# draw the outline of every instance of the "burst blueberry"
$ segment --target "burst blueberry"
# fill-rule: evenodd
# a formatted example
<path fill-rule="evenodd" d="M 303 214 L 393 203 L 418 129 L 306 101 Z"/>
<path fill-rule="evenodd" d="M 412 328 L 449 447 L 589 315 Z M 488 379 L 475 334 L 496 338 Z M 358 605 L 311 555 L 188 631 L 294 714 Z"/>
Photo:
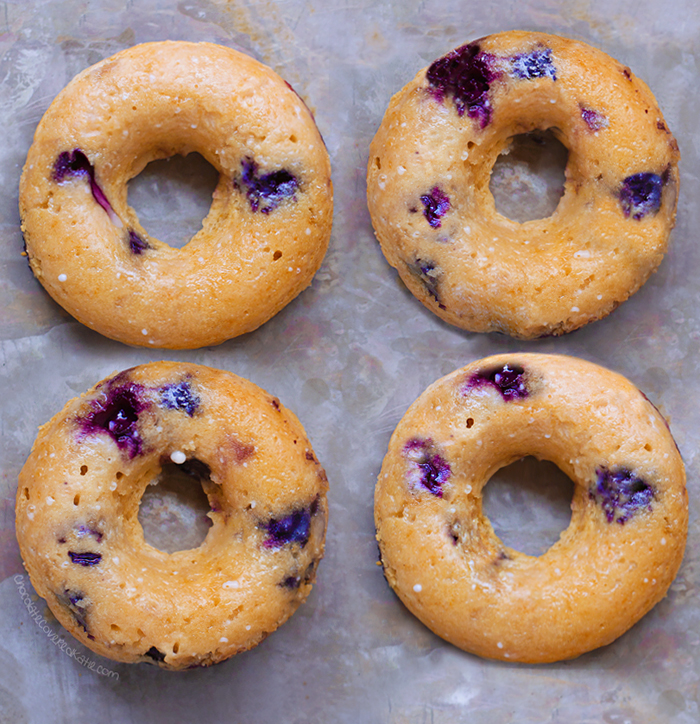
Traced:
<path fill-rule="evenodd" d="M 549 78 L 554 81 L 557 81 L 556 70 L 551 57 L 552 52 L 550 48 L 544 48 L 535 50 L 529 53 L 515 56 L 511 60 L 513 75 L 518 78 L 528 80 L 539 78 Z"/>
<path fill-rule="evenodd" d="M 420 198 L 424 208 L 423 214 L 431 227 L 436 228 L 441 228 L 441 218 L 450 210 L 450 202 L 449 197 L 437 186 L 431 190 L 429 194 L 422 195 Z"/>
<path fill-rule="evenodd" d="M 439 304 L 440 308 L 445 308 L 440 302 L 438 291 L 438 286 L 440 273 L 438 268 L 433 262 L 420 259 L 416 259 L 414 263 L 407 265 L 410 272 L 419 279 L 427 291 Z"/>
<path fill-rule="evenodd" d="M 655 496 L 654 488 L 630 470 L 625 468 L 610 470 L 604 466 L 596 470 L 596 480 L 589 492 L 589 497 L 601 506 L 609 523 L 615 522 L 623 524 L 640 511 L 651 508 L 651 504 Z"/>
<path fill-rule="evenodd" d="M 507 364 L 474 372 L 467 382 L 467 389 L 488 385 L 493 387 L 499 391 L 504 400 L 508 401 L 527 398 L 529 394 L 525 379 L 525 371 L 522 366 L 515 364 Z"/>
<path fill-rule="evenodd" d="M 136 255 L 140 255 L 146 250 L 150 248 L 147 242 L 138 235 L 133 229 L 129 229 L 128 236 L 129 242 L 129 246 L 132 253 Z"/>
<path fill-rule="evenodd" d="M 596 132 L 604 129 L 609 126 L 609 121 L 606 116 L 592 109 L 581 106 L 581 115 L 583 120 L 591 131 Z"/>
<path fill-rule="evenodd" d="M 101 554 L 92 552 L 77 552 L 69 551 L 68 554 L 72 563 L 86 567 L 96 565 L 100 563 L 102 558 Z"/>
<path fill-rule="evenodd" d="M 660 209 L 662 197 L 663 179 L 658 174 L 645 172 L 632 175 L 624 179 L 619 194 L 620 203 L 625 217 L 631 217 L 635 220 L 639 220 L 648 215 L 655 215 Z"/>
<path fill-rule="evenodd" d="M 107 432 L 121 450 L 125 451 L 132 458 L 141 452 L 142 442 L 137 426 L 139 415 L 146 405 L 141 401 L 142 389 L 139 385 L 127 383 L 120 384 L 116 378 L 109 383 L 103 397 L 92 402 L 92 409 L 82 422 L 83 431 L 87 434 L 93 434 L 100 431 Z"/>
<path fill-rule="evenodd" d="M 421 486 L 437 497 L 443 497 L 443 486 L 451 476 L 451 467 L 444 457 L 438 451 L 431 439 L 411 439 L 404 445 L 404 454 L 409 462 L 408 479 L 409 485 L 413 487 Z"/>
<path fill-rule="evenodd" d="M 74 178 L 84 176 L 88 179 L 92 194 L 95 200 L 111 217 L 114 213 L 110 203 L 101 188 L 96 182 L 95 169 L 85 154 L 81 149 L 75 149 L 71 152 L 68 151 L 60 153 L 55 162 L 53 172 L 53 179 L 58 183 L 62 183 L 68 178 Z"/>
<path fill-rule="evenodd" d="M 296 200 L 296 193 L 300 184 L 295 176 L 285 169 L 278 170 L 262 175 L 258 175 L 258 165 L 253 159 L 247 158 L 242 161 L 242 173 L 240 179 L 234 182 L 234 186 L 240 190 L 244 190 L 252 211 L 267 214 L 277 208 L 283 200 L 288 199 Z"/>
<path fill-rule="evenodd" d="M 184 412 L 191 417 L 196 413 L 201 401 L 198 395 L 194 393 L 188 381 L 184 380 L 176 384 L 170 384 L 163 387 L 161 391 L 161 404 L 169 409 L 180 410 Z"/>
<path fill-rule="evenodd" d="M 426 76 L 433 95 L 439 103 L 447 96 L 451 96 L 459 116 L 467 115 L 479 121 L 482 128 L 490 122 L 492 110 L 488 97 L 489 86 L 495 75 L 487 65 L 487 56 L 483 55 L 478 44 L 472 43 L 460 47 L 435 61 L 427 70 Z"/>
<path fill-rule="evenodd" d="M 288 544 L 297 543 L 304 547 L 309 540 L 311 519 L 317 509 L 318 504 L 315 500 L 311 507 L 295 510 L 291 514 L 280 519 L 271 519 L 262 525 L 269 535 L 265 540 L 264 545 L 269 548 L 278 548 Z"/>

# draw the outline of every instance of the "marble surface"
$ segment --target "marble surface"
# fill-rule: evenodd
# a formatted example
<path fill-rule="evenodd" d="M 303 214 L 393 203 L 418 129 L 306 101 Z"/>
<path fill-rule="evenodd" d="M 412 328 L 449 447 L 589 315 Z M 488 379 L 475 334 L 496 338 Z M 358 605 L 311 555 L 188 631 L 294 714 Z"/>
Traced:
<path fill-rule="evenodd" d="M 700 331 L 697 245 L 700 101 L 697 94 L 700 10 L 689 0 L 667 5 L 657 0 L 496 1 L 452 0 L 246 0 L 12 0 L 0 3 L 0 183 L 0 390 L 0 722 L 71 722 L 88 713 L 101 722 L 162 721 L 350 722 L 499 724 L 508 722 L 689 723 L 700 720 L 700 647 L 698 483 L 698 353 Z M 372 509 L 374 484 L 391 432 L 411 402 L 438 377 L 489 353 L 518 350 L 567 353 L 598 362 L 630 377 L 667 416 L 687 465 L 691 518 L 686 558 L 667 598 L 616 643 L 573 661 L 545 666 L 508 665 L 467 655 L 434 636 L 405 610 L 384 582 L 377 560 Z M 311 287 L 260 330 L 213 348 L 181 352 L 131 348 L 106 339 L 78 324 L 55 305 L 34 279 L 23 256 L 17 208 L 17 184 L 34 129 L 52 99 L 77 71 L 134 43 L 163 39 L 207 40 L 236 47 L 265 62 L 291 83 L 313 110 L 332 158 L 336 209 L 330 250 Z M 175 674 L 144 665 L 124 666 L 96 656 L 66 635 L 31 589 L 23 570 L 14 534 L 14 500 L 17 478 L 38 428 L 72 398 L 114 370 L 161 358 L 203 363 L 242 374 L 278 397 L 299 416 L 330 479 L 330 517 L 326 552 L 312 596 L 291 620 L 254 650 L 211 669 Z M 447 326 L 413 299 L 384 260 L 375 241 L 366 207 L 364 179 L 368 146 L 392 94 L 437 56 L 483 34 L 517 28 L 541 30 L 590 42 L 628 65 L 650 85 L 681 148 L 681 197 L 670 252 L 645 287 L 609 317 L 563 338 L 524 343 L 496 335 L 473 335 Z M 552 466 L 527 461 L 503 471 L 487 490 L 486 508 L 504 540 L 534 553 L 551 543 L 566 524 L 571 486 Z M 130 196 L 146 227 L 177 247 L 183 244 L 205 215 L 213 182 L 208 165 L 191 158 L 150 168 L 132 184 Z M 541 180 L 514 164 L 499 172 L 500 184 L 517 180 L 536 189 Z"/>

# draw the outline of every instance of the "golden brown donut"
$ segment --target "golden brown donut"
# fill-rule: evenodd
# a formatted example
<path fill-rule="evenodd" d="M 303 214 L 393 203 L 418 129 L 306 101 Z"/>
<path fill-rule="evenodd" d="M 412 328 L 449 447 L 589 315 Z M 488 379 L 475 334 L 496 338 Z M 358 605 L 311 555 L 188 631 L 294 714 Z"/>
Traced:
<path fill-rule="evenodd" d="M 453 325 L 475 332 L 499 331 L 520 338 L 562 334 L 604 316 L 635 292 L 657 267 L 665 253 L 677 206 L 679 150 L 648 87 L 621 63 L 584 43 L 541 33 L 514 31 L 489 36 L 460 47 L 431 64 L 394 96 L 371 146 L 367 177 L 369 210 L 384 254 L 411 292 L 439 317 Z M 552 216 L 519 224 L 498 213 L 488 184 L 494 163 L 515 135 L 550 128 L 569 151 L 564 195 Z"/>
<path fill-rule="evenodd" d="M 589 362 L 569 357 L 537 354 L 503 354 L 479 360 L 435 382 L 412 405 L 395 430 L 378 479 L 375 500 L 377 535 L 386 579 L 409 610 L 438 635 L 462 649 L 484 657 L 517 662 L 542 663 L 571 658 L 616 640 L 664 597 L 679 568 L 686 541 L 688 510 L 684 465 L 664 418 L 641 392 L 621 376 Z M 497 470 L 526 455 L 553 462 L 575 482 L 571 522 L 554 546 L 536 558 L 508 547 L 496 536 L 482 508 L 482 488 Z"/>
<path fill-rule="evenodd" d="M 31 269 L 52 297 L 78 320 L 106 336 L 134 345 L 190 349 L 215 344 L 258 328 L 309 285 L 324 256 L 332 227 L 332 190 L 328 155 L 309 109 L 284 80 L 266 66 L 230 48 L 209 43 L 159 42 L 134 46 L 79 73 L 54 100 L 36 130 L 20 183 L 20 215 Z M 197 151 L 221 174 L 202 229 L 180 250 L 149 236 L 127 203 L 127 183 L 151 161 Z"/>
<path fill-rule="evenodd" d="M 198 365 L 161 362 L 139 366 L 107 378 L 79 398 L 73 399 L 42 428 L 19 478 L 16 511 L 17 539 L 33 586 L 63 626 L 94 652 L 121 662 L 154 662 L 166 670 L 211 665 L 252 647 L 285 621 L 309 595 L 324 548 L 327 512 L 327 479 L 296 416 L 253 383 L 229 373 Z M 140 499 L 148 484 L 157 480 L 165 464 L 177 464 L 205 489 L 211 506 L 211 527 L 201 547 L 167 554 L 146 543 L 137 516 Z"/>

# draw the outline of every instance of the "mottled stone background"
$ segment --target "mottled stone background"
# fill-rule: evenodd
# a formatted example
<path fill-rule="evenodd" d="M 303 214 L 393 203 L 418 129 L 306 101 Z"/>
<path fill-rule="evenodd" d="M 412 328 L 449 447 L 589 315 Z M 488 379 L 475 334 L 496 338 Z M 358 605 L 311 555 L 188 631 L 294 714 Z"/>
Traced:
<path fill-rule="evenodd" d="M 667 4 L 657 0 L 485 0 L 260 0 L 12 0 L 0 3 L 0 390 L 0 722 L 179 721 L 430 724 L 531 722 L 688 723 L 700 721 L 700 607 L 698 603 L 698 435 L 698 254 L 698 64 L 700 9 L 690 0 Z M 692 521 L 686 559 L 668 597 L 617 643 L 567 663 L 543 666 L 506 665 L 474 658 L 441 641 L 409 615 L 387 587 L 378 568 L 372 514 L 373 486 L 392 430 L 412 400 L 436 378 L 486 354 L 512 350 L 564 352 L 609 366 L 633 380 L 669 419 L 688 468 Z M 234 46 L 269 64 L 289 81 L 313 109 L 332 158 L 336 196 L 335 224 L 329 252 L 312 286 L 261 330 L 214 348 L 183 352 L 128 348 L 85 329 L 60 310 L 34 280 L 23 257 L 17 206 L 17 182 L 36 124 L 56 93 L 81 69 L 133 43 L 164 39 L 208 40 Z M 300 417 L 330 478 L 330 521 L 326 554 L 310 601 L 282 628 L 254 650 L 211 669 L 174 674 L 143 665 L 127 666 L 100 659 L 68 637 L 63 651 L 52 639 L 67 638 L 24 579 L 14 534 L 14 498 L 17 477 L 39 426 L 75 396 L 114 370 L 160 358 L 188 360 L 234 371 L 274 393 Z M 383 259 L 374 239 L 366 207 L 364 174 L 369 144 L 391 95 L 433 59 L 456 46 L 485 34 L 515 28 L 548 31 L 587 41 L 621 60 L 651 85 L 683 152 L 680 211 L 670 252 L 646 287 L 608 318 L 563 338 L 524 343 L 493 335 L 473 335 L 448 327 L 416 302 Z M 526 463 L 507 469 L 491 487 L 486 507 L 506 542 L 532 549 L 554 540 L 567 522 L 568 488 L 552 465 Z M 147 171 L 134 184 L 131 197 L 147 229 L 178 245 L 196 230 L 206 211 L 212 182 L 209 168 L 173 162 Z M 515 164 L 500 177 L 538 186 Z M 48 621 L 42 628 L 31 618 L 27 603 Z M 99 665 L 120 677 L 96 673 Z"/>

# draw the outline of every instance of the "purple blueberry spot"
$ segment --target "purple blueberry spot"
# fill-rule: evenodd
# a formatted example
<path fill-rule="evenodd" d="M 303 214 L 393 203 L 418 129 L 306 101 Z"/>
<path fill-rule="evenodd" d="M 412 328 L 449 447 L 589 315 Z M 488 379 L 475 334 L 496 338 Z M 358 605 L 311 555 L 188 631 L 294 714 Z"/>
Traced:
<path fill-rule="evenodd" d="M 249 157 L 242 161 L 242 173 L 240 181 L 234 181 L 234 186 L 240 190 L 244 189 L 252 211 L 267 214 L 277 208 L 283 200 L 288 199 L 296 200 L 296 195 L 299 185 L 298 179 L 288 171 L 282 169 L 258 176 L 258 167 L 255 161 Z"/>
<path fill-rule="evenodd" d="M 502 366 L 481 370 L 472 374 L 467 384 L 467 389 L 488 385 L 497 389 L 501 394 L 504 400 L 511 401 L 528 397 L 529 391 L 525 382 L 525 371 L 522 366 L 515 364 Z"/>
<path fill-rule="evenodd" d="M 552 52 L 550 48 L 546 48 L 533 51 L 529 53 L 516 56 L 511 59 L 513 75 L 518 78 L 527 80 L 547 77 L 556 82 L 556 69 L 553 64 L 551 56 Z"/>
<path fill-rule="evenodd" d="M 496 77 L 487 64 L 488 57 L 480 52 L 480 45 L 472 43 L 460 47 L 435 61 L 427 70 L 426 76 L 434 98 L 441 103 L 446 96 L 451 96 L 460 117 L 466 112 L 469 117 L 479 120 L 482 129 L 489 123 L 492 111 L 488 96 L 491 81 Z"/>
<path fill-rule="evenodd" d="M 646 172 L 632 175 L 623 180 L 619 195 L 620 201 L 625 217 L 631 217 L 635 220 L 639 220 L 648 215 L 655 215 L 659 210 L 661 205 L 663 181 L 662 177 L 656 174 Z"/>
<path fill-rule="evenodd" d="M 84 176 L 88 178 L 92 194 L 95 200 L 110 216 L 114 213 L 110 203 L 101 188 L 96 181 L 94 168 L 83 151 L 79 149 L 75 149 L 71 152 L 68 151 L 60 153 L 54 164 L 53 177 L 55 182 L 61 183 L 68 178 L 74 178 Z"/>
<path fill-rule="evenodd" d="M 623 468 L 613 471 L 601 466 L 596 472 L 597 479 L 594 485 L 589 491 L 589 497 L 601 506 L 609 523 L 614 521 L 620 524 L 624 524 L 636 513 L 644 509 L 651 509 L 651 503 L 655 496 L 655 489 L 628 469 Z"/>
<path fill-rule="evenodd" d="M 161 652 L 155 647 L 151 647 L 148 651 L 145 652 L 144 656 L 148 657 L 157 662 L 163 662 L 165 659 L 165 654 Z"/>
<path fill-rule="evenodd" d="M 609 121 L 606 116 L 592 109 L 581 106 L 581 115 L 583 120 L 591 131 L 596 132 L 604 129 L 609 126 Z"/>
<path fill-rule="evenodd" d="M 162 388 L 161 395 L 161 401 L 162 405 L 169 409 L 180 410 L 192 417 L 197 410 L 201 401 L 198 395 L 193 392 L 190 385 L 186 380 L 179 383 L 167 385 Z"/>
<path fill-rule="evenodd" d="M 408 479 L 409 485 L 415 488 L 421 486 L 437 497 L 443 497 L 442 487 L 451 475 L 451 466 L 437 450 L 432 440 L 411 439 L 404 446 L 404 454 L 409 462 Z"/>
<path fill-rule="evenodd" d="M 264 524 L 265 529 L 267 530 L 268 536 L 265 540 L 264 545 L 269 548 L 279 548 L 285 545 L 295 543 L 299 543 L 303 549 L 306 544 L 310 536 L 310 527 L 312 512 L 308 509 L 300 509 L 294 511 L 289 515 L 280 519 L 271 519 Z"/>
<path fill-rule="evenodd" d="M 301 578 L 297 576 L 288 576 L 282 581 L 280 585 L 284 588 L 291 589 L 289 590 L 294 590 L 299 588 L 301 583 Z"/>
<path fill-rule="evenodd" d="M 136 255 L 140 255 L 146 250 L 150 248 L 148 243 L 137 234 L 133 229 L 129 229 L 128 235 L 129 241 L 129 246 L 132 253 Z"/>
<path fill-rule="evenodd" d="M 426 290 L 434 299 L 442 309 L 446 308 L 440 302 L 438 291 L 438 286 L 440 274 L 439 270 L 433 262 L 416 259 L 415 263 L 407 264 L 408 270 L 422 283 Z"/>
<path fill-rule="evenodd" d="M 450 202 L 449 198 L 440 188 L 436 186 L 427 194 L 420 197 L 424 207 L 423 213 L 430 226 L 434 228 L 440 228 L 441 224 L 440 219 L 450 210 Z"/>
<path fill-rule="evenodd" d="M 142 442 L 137 426 L 139 413 L 144 409 L 145 405 L 140 399 L 142 387 L 135 384 L 126 384 L 119 386 L 115 384 L 116 379 L 111 381 L 103 399 L 97 399 L 92 402 L 92 410 L 83 421 L 83 430 L 87 434 L 103 431 L 108 433 L 120 449 L 126 451 L 131 459 L 141 452 Z"/>
<path fill-rule="evenodd" d="M 72 563 L 81 565 L 85 567 L 99 564 L 102 557 L 100 553 L 86 552 L 75 552 L 69 551 L 68 554 Z"/>

